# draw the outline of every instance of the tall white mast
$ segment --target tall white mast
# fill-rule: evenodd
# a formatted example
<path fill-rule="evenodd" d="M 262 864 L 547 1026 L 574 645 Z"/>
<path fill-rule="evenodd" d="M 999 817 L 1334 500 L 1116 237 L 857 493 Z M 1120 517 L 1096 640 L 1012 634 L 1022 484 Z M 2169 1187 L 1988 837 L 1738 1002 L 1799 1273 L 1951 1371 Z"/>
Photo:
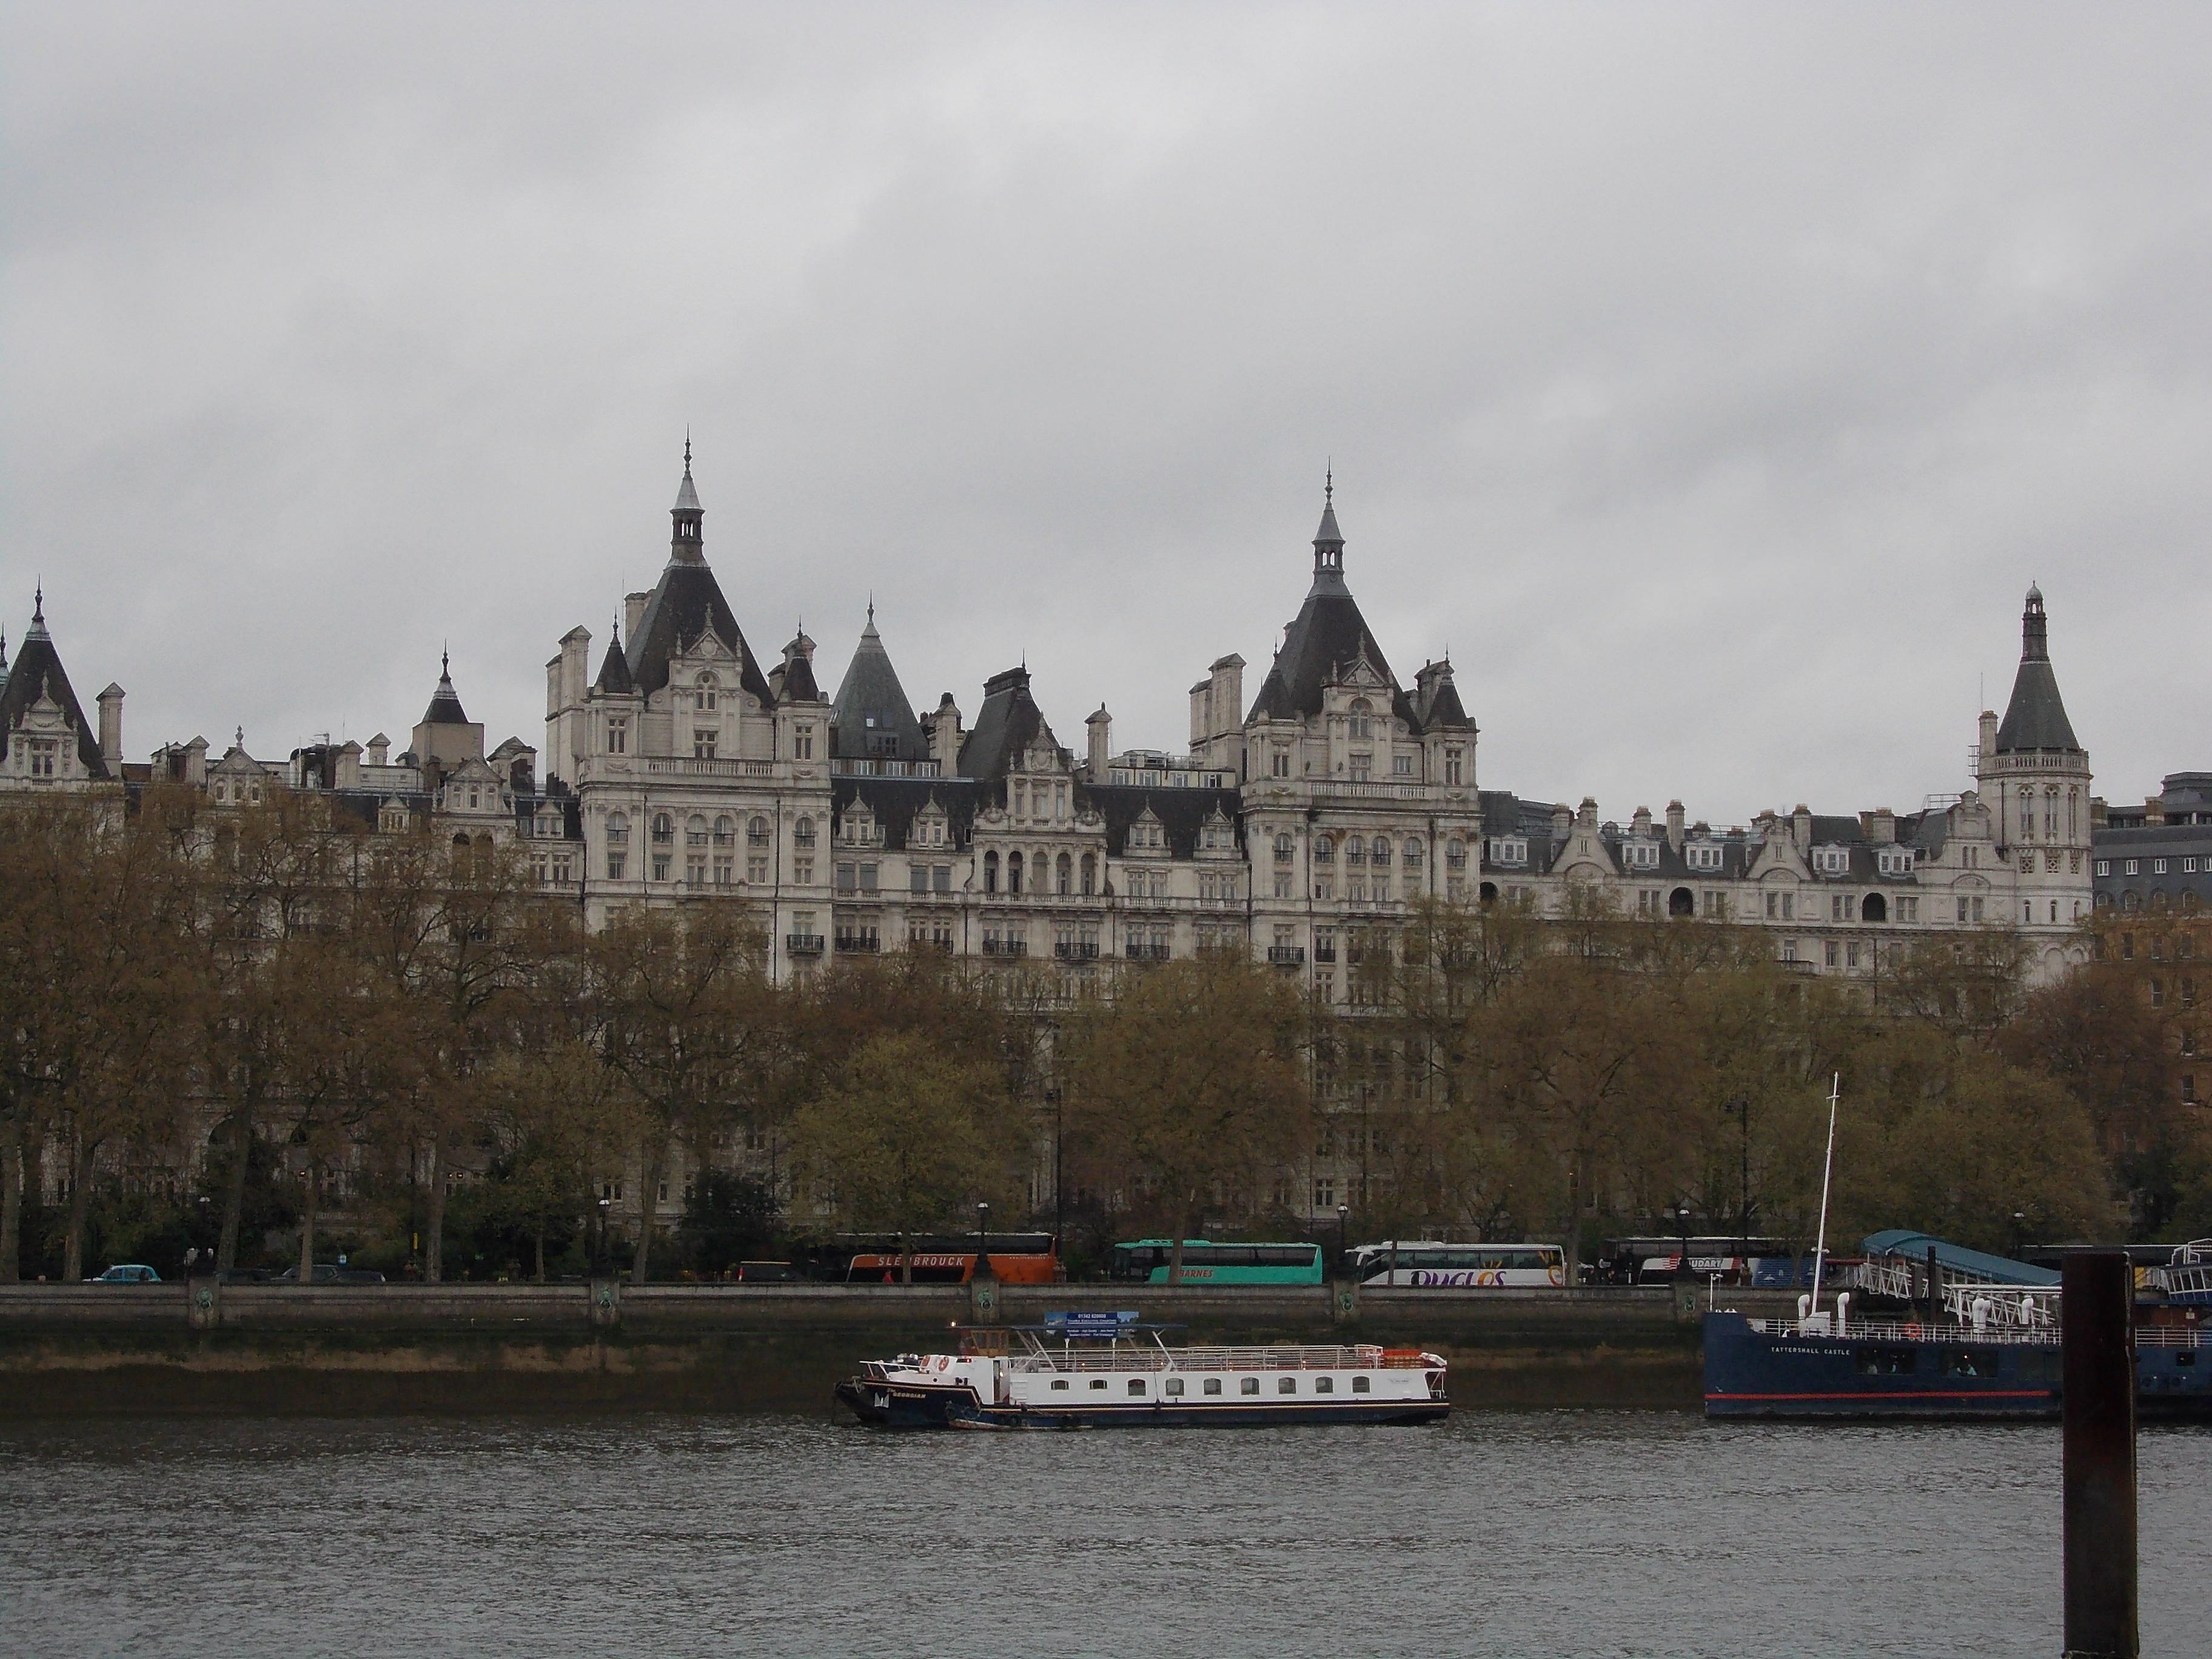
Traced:
<path fill-rule="evenodd" d="M 1828 1206 L 1840 1078 L 1838 1073 L 1832 1074 L 1832 1091 L 1829 1101 L 1831 1108 L 1824 1161 L 1823 1182 L 1809 1313 L 1817 1314 L 1825 1257 L 1825 1231 Z"/>

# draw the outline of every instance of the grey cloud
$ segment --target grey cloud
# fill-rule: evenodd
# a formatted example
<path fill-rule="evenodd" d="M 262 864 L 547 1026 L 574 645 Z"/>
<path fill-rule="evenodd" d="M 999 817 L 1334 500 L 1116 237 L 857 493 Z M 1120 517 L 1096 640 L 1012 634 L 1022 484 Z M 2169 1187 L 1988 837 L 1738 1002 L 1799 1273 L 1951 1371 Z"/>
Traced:
<path fill-rule="evenodd" d="M 1450 647 L 1493 786 L 1740 821 L 1764 805 L 1905 805 L 1961 785 L 1978 675 L 2002 698 L 2027 580 L 2050 595 L 2058 673 L 2106 794 L 2140 795 L 2201 744 L 2212 362 L 2212 25 L 2197 9 L 1589 9 L 343 8 L 16 7 L 3 13 L 0 611 L 20 631 L 34 573 L 75 677 L 128 686 L 131 748 L 242 724 L 264 755 L 326 728 L 399 732 L 426 700 L 445 639 L 471 714 L 536 741 L 544 659 L 573 623 L 594 629 L 660 562 L 682 429 L 696 434 L 710 556 L 756 647 L 779 645 L 803 615 L 836 680 L 870 593 L 908 690 L 975 703 L 982 678 L 1025 654 L 1063 738 L 1103 699 L 1124 743 L 1175 744 L 1185 686 L 1225 650 L 1259 662 L 1302 595 L 1322 462 L 1335 459 L 1352 584 L 1400 672 Z"/>

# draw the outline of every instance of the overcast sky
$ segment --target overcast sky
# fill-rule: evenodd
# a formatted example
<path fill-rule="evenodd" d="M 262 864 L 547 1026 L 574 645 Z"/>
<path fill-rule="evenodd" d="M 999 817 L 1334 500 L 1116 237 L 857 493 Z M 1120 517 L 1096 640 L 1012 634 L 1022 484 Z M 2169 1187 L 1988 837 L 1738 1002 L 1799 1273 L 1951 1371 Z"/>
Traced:
<path fill-rule="evenodd" d="M 1324 466 L 1334 459 L 1350 583 L 1401 680 L 1448 648 L 1480 725 L 1484 787 L 1739 823 L 1765 805 L 1852 811 L 1963 788 L 1978 696 L 2002 709 L 2017 659 L 2022 590 L 2041 582 L 2060 685 L 2107 798 L 2140 799 L 2166 771 L 2212 766 L 2205 693 L 2212 543 L 2212 8 L 2178 7 L 600 6 L 33 5 L 0 8 L 0 617 L 15 644 L 42 575 L 49 623 L 81 696 L 122 683 L 130 757 L 198 733 L 276 759 L 319 732 L 407 740 L 450 641 L 457 689 L 488 736 L 542 743 L 544 663 L 577 623 L 602 647 L 622 593 L 655 579 L 689 425 L 710 557 L 753 649 L 771 659 L 804 617 L 825 687 L 840 679 L 869 599 L 909 695 L 926 710 L 948 688 L 972 719 L 985 677 L 1022 659 L 1064 744 L 1103 700 L 1119 747 L 1182 744 L 1188 688 L 1218 655 L 1243 654 L 1249 697 L 1307 585 Z"/>

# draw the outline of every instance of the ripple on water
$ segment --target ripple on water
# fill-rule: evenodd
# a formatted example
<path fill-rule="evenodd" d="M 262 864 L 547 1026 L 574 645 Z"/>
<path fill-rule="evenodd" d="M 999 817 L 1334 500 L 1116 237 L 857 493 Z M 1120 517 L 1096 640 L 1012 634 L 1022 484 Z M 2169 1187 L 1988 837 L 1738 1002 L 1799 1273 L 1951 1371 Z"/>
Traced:
<path fill-rule="evenodd" d="M 1463 1413 L 1439 1428 L 887 1437 L 819 1419 L 747 1417 L 15 1423 L 0 1431 L 0 1647 L 39 1655 L 548 1654 L 850 1653 L 1318 1655 L 2050 1655 L 2058 1633 L 2058 1435 L 2046 1425 L 1723 1426 L 1661 1413 Z M 2142 1440 L 2145 1651 L 2185 1653 L 2212 1621 L 2212 1585 L 2197 1544 L 2212 1481 L 2212 1431 L 2148 1430 Z"/>

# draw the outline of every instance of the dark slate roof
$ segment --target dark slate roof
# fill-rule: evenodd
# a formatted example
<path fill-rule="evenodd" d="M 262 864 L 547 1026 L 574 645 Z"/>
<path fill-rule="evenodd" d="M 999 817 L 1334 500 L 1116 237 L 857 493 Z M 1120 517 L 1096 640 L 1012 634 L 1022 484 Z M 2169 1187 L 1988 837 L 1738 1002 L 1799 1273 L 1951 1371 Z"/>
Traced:
<path fill-rule="evenodd" d="M 1233 788 L 1148 788 L 1133 786 L 1088 785 L 1078 782 L 1073 800 L 1078 811 L 1096 810 L 1105 819 L 1109 854 L 1120 855 L 1125 848 L 1128 829 L 1149 809 L 1162 823 L 1170 856 L 1181 860 L 1191 859 L 1199 849 L 1200 827 L 1218 812 L 1227 820 L 1241 844 L 1238 792 Z"/>
<path fill-rule="evenodd" d="M 984 700 L 975 723 L 962 745 L 957 767 L 962 776 L 992 780 L 1004 776 L 1013 757 L 1030 746 L 1041 735 L 1051 740 L 1050 730 L 1029 690 L 1030 677 L 1025 666 L 1003 672 L 986 682 Z"/>
<path fill-rule="evenodd" d="M 783 702 L 818 702 L 822 696 L 812 673 L 811 660 L 805 654 L 794 652 L 787 659 L 781 681 L 781 697 Z"/>
<path fill-rule="evenodd" d="M 973 822 L 991 793 L 986 787 L 969 779 L 901 779 L 841 776 L 832 779 L 833 814 L 841 819 L 855 800 L 865 802 L 884 832 L 885 850 L 898 850 L 906 848 L 913 823 L 933 799 L 946 812 L 954 847 L 964 846 L 971 837 Z"/>
<path fill-rule="evenodd" d="M 648 695 L 666 687 L 670 657 L 702 635 L 710 620 L 719 639 L 738 653 L 742 659 L 741 686 L 765 708 L 775 702 L 762 669 L 747 644 L 710 568 L 705 562 L 672 559 L 662 571 L 628 650 L 628 662 L 634 690 Z"/>
<path fill-rule="evenodd" d="M 2048 654 L 2046 617 L 2039 589 L 2030 586 L 2023 615 L 2023 652 L 2008 706 L 1996 737 L 1996 752 L 2051 750 L 2078 750 L 2079 745 L 2065 711 Z"/>
<path fill-rule="evenodd" d="M 628 695 L 635 690 L 627 656 L 623 651 L 618 626 L 612 634 L 594 689 L 601 694 Z"/>
<path fill-rule="evenodd" d="M 835 758 L 881 757 L 915 761 L 929 759 L 929 744 L 876 629 L 871 603 L 866 623 L 837 692 L 833 719 Z M 895 749 L 872 748 L 871 738 L 883 736 L 895 739 Z"/>
<path fill-rule="evenodd" d="M 421 723 L 428 725 L 470 725 L 450 679 L 449 658 L 441 655 L 441 676 Z"/>
<path fill-rule="evenodd" d="M 45 625 L 41 596 L 31 626 L 0 695 L 0 757 L 7 754 L 6 739 L 21 726 L 28 710 L 44 693 L 66 714 L 76 731 L 79 760 L 90 778 L 108 779 L 111 775 L 100 750 L 96 726 L 86 720 Z"/>
<path fill-rule="evenodd" d="M 1416 733 L 1455 727 L 1473 727 L 1474 722 L 1467 714 L 1456 691 L 1449 659 L 1425 666 L 1416 679 L 1416 690 L 1411 700 L 1412 728 Z"/>
<path fill-rule="evenodd" d="M 1260 689 L 1247 718 L 1291 719 L 1317 715 L 1323 706 L 1323 687 L 1362 657 L 1391 688 L 1393 713 L 1414 726 L 1413 711 L 1344 581 L 1341 565 L 1342 538 L 1337 529 L 1332 505 L 1327 506 L 1315 542 L 1314 580 L 1299 613 L 1287 627 L 1284 642 Z"/>

